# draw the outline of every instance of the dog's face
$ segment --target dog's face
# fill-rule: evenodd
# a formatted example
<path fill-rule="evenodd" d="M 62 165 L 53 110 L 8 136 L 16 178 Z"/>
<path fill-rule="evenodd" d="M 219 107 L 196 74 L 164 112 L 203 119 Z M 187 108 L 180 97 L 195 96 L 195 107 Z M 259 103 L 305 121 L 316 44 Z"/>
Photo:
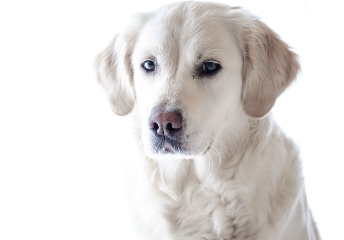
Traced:
<path fill-rule="evenodd" d="M 98 58 L 98 77 L 108 93 L 115 112 L 120 115 L 125 115 L 134 108 L 139 122 L 139 131 L 145 153 L 152 158 L 172 157 L 181 158 L 193 158 L 204 154 L 211 149 L 214 142 L 221 142 L 223 132 L 240 133 L 240 129 L 245 127 L 249 118 L 265 116 L 273 105 L 277 97 L 290 83 L 298 71 L 298 64 L 295 56 L 281 40 L 265 25 L 249 14 L 239 9 L 233 9 L 223 5 L 190 2 L 170 5 L 150 14 L 136 16 L 126 30 L 116 37 L 114 41 Z"/>
<path fill-rule="evenodd" d="M 132 57 L 132 64 L 137 106 L 141 121 L 143 147 L 150 156 L 159 155 L 168 155 L 188 157 L 193 157 L 205 153 L 211 146 L 214 139 L 228 122 L 229 116 L 235 116 L 241 113 L 242 66 L 243 63 L 240 52 L 233 37 L 219 19 L 215 20 L 203 18 L 193 23 L 194 17 L 184 17 L 185 12 L 177 11 L 152 19 L 143 27 L 135 45 Z M 173 23 L 174 19 L 179 19 L 183 24 Z"/>

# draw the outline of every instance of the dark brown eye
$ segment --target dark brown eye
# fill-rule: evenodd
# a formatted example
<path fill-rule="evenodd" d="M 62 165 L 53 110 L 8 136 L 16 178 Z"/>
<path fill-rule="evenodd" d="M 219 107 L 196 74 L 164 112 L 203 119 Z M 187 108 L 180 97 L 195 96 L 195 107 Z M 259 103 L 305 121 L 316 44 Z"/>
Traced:
<path fill-rule="evenodd" d="M 201 73 L 202 74 L 207 75 L 211 75 L 215 74 L 221 69 L 221 65 L 217 62 L 213 61 L 206 61 L 202 64 Z"/>
<path fill-rule="evenodd" d="M 152 60 L 147 60 L 143 62 L 141 66 L 142 66 L 143 69 L 147 72 L 151 72 L 155 71 L 155 62 Z"/>

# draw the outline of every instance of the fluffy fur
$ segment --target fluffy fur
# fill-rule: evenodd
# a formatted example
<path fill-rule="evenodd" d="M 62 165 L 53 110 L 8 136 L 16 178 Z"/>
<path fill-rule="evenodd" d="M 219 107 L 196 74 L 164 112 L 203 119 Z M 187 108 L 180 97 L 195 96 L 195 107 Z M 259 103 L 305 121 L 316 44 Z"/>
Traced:
<path fill-rule="evenodd" d="M 308 207 L 304 189 L 298 150 L 294 143 L 284 135 L 274 122 L 269 113 L 277 98 L 296 77 L 299 67 L 296 55 L 289 48 L 273 31 L 253 15 L 241 9 L 213 3 L 185 2 L 165 6 L 151 13 L 134 15 L 129 24 L 97 58 L 97 68 L 99 81 L 106 91 L 114 111 L 118 115 L 130 115 L 134 124 L 138 153 L 137 162 L 132 163 L 133 196 L 138 221 L 142 231 L 142 239 L 157 240 L 217 239 L 230 240 L 250 239 L 255 240 L 313 240 L 320 238 Z M 157 149 L 157 139 L 149 125 L 153 112 L 177 112 L 181 112 L 183 125 L 177 140 L 178 145 L 168 144 L 166 139 L 160 141 L 170 152 Z M 218 73 L 204 76 L 200 72 L 205 63 L 211 61 L 218 63 L 222 66 Z M 147 59 L 156 63 L 154 72 L 145 71 L 142 65 Z"/>

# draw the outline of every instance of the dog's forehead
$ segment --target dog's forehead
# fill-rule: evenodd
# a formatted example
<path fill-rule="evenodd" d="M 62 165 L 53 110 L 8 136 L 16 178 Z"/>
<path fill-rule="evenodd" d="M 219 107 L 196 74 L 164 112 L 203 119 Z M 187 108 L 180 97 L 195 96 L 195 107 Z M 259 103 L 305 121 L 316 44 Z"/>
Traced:
<path fill-rule="evenodd" d="M 181 43 L 185 44 L 191 39 L 197 39 L 201 37 L 214 35 L 219 29 L 224 27 L 224 13 L 223 9 L 215 9 L 213 10 L 205 8 L 180 7 L 176 8 L 159 12 L 156 17 L 153 17 L 151 22 L 155 27 L 156 33 L 164 36 L 165 40 L 170 39 L 181 42 Z"/>
<path fill-rule="evenodd" d="M 229 29 L 227 27 L 225 19 L 228 9 L 221 5 L 211 5 L 178 5 L 174 7 L 168 7 L 156 11 L 141 31 L 140 40 L 143 44 L 145 51 L 144 55 L 169 55 L 170 59 L 172 54 L 186 52 L 193 54 L 195 56 L 188 56 L 193 59 L 199 58 L 206 52 L 210 56 L 219 50 L 221 43 L 228 40 Z"/>

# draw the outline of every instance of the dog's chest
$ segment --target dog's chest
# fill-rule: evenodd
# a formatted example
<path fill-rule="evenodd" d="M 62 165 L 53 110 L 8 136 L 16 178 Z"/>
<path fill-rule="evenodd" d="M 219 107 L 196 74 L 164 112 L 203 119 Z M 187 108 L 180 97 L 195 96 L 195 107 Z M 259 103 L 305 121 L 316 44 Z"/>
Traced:
<path fill-rule="evenodd" d="M 250 220 L 247 213 L 247 209 L 241 198 L 241 193 L 230 189 L 239 189 L 234 187 L 235 183 L 218 184 L 217 188 L 212 188 L 193 182 L 187 182 L 181 192 L 175 193 L 170 186 L 163 186 L 163 184 L 158 185 L 156 191 L 153 195 L 160 199 L 152 199 L 151 203 L 148 198 L 146 203 L 150 206 L 145 210 L 154 211 L 154 217 L 149 224 L 153 230 L 157 222 L 165 224 L 159 224 L 161 230 L 155 233 L 160 237 L 170 235 L 167 239 L 194 239 L 213 240 L 217 239 L 228 240 L 250 239 L 249 230 Z"/>

